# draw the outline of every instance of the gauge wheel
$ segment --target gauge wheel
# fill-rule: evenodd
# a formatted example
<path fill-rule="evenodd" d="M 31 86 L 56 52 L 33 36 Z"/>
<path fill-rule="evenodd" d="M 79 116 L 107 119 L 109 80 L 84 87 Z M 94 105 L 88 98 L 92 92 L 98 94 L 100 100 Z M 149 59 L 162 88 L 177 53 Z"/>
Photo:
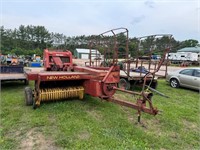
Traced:
<path fill-rule="evenodd" d="M 177 79 L 173 78 L 170 80 L 170 86 L 174 88 L 178 88 L 180 85 L 179 86 L 179 81 Z"/>
<path fill-rule="evenodd" d="M 118 84 L 118 87 L 122 89 L 129 90 L 130 88 L 130 82 L 123 78 L 121 78 Z"/>
<path fill-rule="evenodd" d="M 33 98 L 32 89 L 30 87 L 26 87 L 25 90 L 25 103 L 28 107 L 29 106 L 33 104 Z"/>

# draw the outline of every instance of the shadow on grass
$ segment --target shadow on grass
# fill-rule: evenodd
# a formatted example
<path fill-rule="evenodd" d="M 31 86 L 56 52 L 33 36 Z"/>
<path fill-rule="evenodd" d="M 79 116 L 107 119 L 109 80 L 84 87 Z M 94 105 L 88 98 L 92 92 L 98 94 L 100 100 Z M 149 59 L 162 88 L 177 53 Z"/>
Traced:
<path fill-rule="evenodd" d="M 198 92 L 199 94 L 200 90 L 197 90 L 184 87 L 178 87 L 181 89 L 187 90 L 193 92 Z"/>
<path fill-rule="evenodd" d="M 29 85 L 25 85 L 23 81 L 1 81 L 1 91 L 3 89 L 4 90 L 8 90 L 14 88 L 22 88 L 26 86 L 27 86 Z"/>
<path fill-rule="evenodd" d="M 190 93 L 190 91 L 193 92 L 200 92 L 200 89 L 198 90 L 185 87 L 181 87 L 175 88 L 171 87 L 169 83 L 166 83 L 166 85 L 170 87 L 171 89 L 175 89 L 179 90 L 177 89 L 184 90 L 188 90 Z"/>

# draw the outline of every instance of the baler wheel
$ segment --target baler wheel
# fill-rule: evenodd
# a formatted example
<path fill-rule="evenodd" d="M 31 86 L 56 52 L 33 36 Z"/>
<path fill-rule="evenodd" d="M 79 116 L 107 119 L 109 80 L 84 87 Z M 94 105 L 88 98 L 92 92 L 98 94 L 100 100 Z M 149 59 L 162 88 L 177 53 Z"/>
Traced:
<path fill-rule="evenodd" d="M 30 87 L 26 87 L 25 90 L 25 102 L 27 106 L 29 106 L 33 104 L 33 100 L 32 89 Z"/>

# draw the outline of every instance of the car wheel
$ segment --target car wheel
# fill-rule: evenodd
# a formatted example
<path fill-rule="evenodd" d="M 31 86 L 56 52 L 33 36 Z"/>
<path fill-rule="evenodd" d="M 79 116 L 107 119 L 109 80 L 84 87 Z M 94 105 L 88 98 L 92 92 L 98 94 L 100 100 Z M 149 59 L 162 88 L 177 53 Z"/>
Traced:
<path fill-rule="evenodd" d="M 180 87 L 179 86 L 179 81 L 176 79 L 172 78 L 170 81 L 170 83 L 171 87 L 176 88 Z"/>

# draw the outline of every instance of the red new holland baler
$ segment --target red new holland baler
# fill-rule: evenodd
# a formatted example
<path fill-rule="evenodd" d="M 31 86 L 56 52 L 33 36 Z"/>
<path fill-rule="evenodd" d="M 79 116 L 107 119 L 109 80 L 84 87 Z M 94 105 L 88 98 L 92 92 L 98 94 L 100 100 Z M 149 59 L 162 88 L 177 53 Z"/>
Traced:
<path fill-rule="evenodd" d="M 50 52 L 46 49 L 44 52 L 45 55 L 44 62 L 45 71 L 37 72 L 27 72 L 27 79 L 35 82 L 33 91 L 30 87 L 25 87 L 25 95 L 26 105 L 32 105 L 35 110 L 39 106 L 41 102 L 52 101 L 64 100 L 70 98 L 77 98 L 82 99 L 84 98 L 84 94 L 88 94 L 94 97 L 98 97 L 115 103 L 136 109 L 139 113 L 142 111 L 151 114 L 156 115 L 159 111 L 153 107 L 151 101 L 152 93 L 148 92 L 136 92 L 124 90 L 117 87 L 117 83 L 119 82 L 120 73 L 120 69 L 118 65 L 114 64 L 110 67 L 98 68 L 94 68 L 82 66 L 78 66 L 72 63 L 72 55 L 70 51 L 62 52 L 55 52 L 57 51 Z M 116 90 L 119 90 L 127 93 L 139 95 L 141 97 L 137 101 L 137 103 L 133 103 L 126 101 L 117 99 L 113 97 Z M 146 104 L 147 100 L 150 104 L 150 108 L 146 108 Z M 52 70 L 51 67 L 57 68 L 57 71 L 47 71 Z M 49 59 L 52 59 L 52 62 L 50 63 Z M 60 63 L 56 63 L 57 60 Z"/>

